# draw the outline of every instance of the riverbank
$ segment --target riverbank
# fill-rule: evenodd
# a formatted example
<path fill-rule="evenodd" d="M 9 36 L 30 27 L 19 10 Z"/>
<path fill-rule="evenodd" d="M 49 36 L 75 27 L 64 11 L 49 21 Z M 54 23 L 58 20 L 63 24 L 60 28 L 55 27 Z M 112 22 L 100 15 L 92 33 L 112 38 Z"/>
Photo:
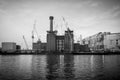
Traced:
<path fill-rule="evenodd" d="M 120 52 L 74 52 L 70 53 L 60 52 L 47 52 L 33 53 L 34 52 L 28 53 L 26 52 L 22 53 L 18 52 L 10 53 L 4 52 L 0 52 L 0 55 L 120 55 Z"/>

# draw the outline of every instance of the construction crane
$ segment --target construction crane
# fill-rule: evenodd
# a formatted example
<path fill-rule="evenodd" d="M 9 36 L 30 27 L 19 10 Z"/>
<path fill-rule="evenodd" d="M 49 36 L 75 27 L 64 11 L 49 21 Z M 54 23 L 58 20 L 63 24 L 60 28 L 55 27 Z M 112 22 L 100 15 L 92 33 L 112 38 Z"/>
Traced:
<path fill-rule="evenodd" d="M 34 32 L 32 30 L 32 43 L 34 43 Z"/>
<path fill-rule="evenodd" d="M 36 34 L 39 42 L 40 40 L 40 38 L 36 29 L 36 19 L 34 22 L 32 33 L 32 44 L 34 41 L 35 36 L 34 38 L 34 31 Z"/>
<path fill-rule="evenodd" d="M 23 34 L 23 38 L 26 46 L 27 51 L 29 49 L 28 46 L 27 42 Z"/>
<path fill-rule="evenodd" d="M 68 23 L 66 22 L 64 17 L 62 17 L 67 30 L 68 30 L 68 34 L 70 38 L 70 44 L 71 44 L 70 48 L 70 52 L 74 51 L 73 50 L 73 47 L 72 49 L 73 45 L 72 44 L 73 40 L 70 34 L 70 30 L 68 26 Z"/>

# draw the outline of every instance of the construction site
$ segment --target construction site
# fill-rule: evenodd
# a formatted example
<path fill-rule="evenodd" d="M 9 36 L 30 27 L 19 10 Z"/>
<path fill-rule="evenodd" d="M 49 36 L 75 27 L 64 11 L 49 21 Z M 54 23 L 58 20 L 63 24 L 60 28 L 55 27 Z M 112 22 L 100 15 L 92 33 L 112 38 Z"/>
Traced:
<path fill-rule="evenodd" d="M 57 53 L 55 54 L 60 53 L 92 53 L 97 52 L 101 53 L 110 52 L 120 52 L 120 33 L 101 32 L 98 33 L 94 35 L 80 40 L 76 43 L 74 41 L 74 33 L 72 29 L 71 31 L 68 25 L 67 25 L 68 23 L 66 22 L 64 16 L 63 18 L 64 24 L 66 28 L 66 30 L 65 30 L 63 35 L 57 35 L 58 31 L 53 29 L 54 27 L 53 22 L 54 18 L 55 17 L 51 16 L 49 18 L 50 23 L 49 30 L 47 32 L 46 38 L 46 42 L 42 42 L 39 35 L 38 34 L 36 27 L 36 20 L 34 23 L 32 33 L 31 40 L 32 38 L 32 49 L 29 48 L 28 44 L 24 35 L 23 36 L 24 43 L 26 47 L 26 49 L 21 49 L 21 45 L 18 45 L 14 42 L 2 42 L 2 47 L 0 51 L 3 53 L 30 53 L 34 54 L 37 53 L 35 54 L 50 53 Z M 35 37 L 36 35 L 37 37 L 37 42 L 34 41 Z"/>

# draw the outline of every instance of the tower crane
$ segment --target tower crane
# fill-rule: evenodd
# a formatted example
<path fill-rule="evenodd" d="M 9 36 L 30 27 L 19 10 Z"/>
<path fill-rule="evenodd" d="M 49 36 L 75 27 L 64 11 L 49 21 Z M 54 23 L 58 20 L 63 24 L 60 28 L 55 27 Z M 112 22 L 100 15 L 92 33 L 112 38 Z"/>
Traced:
<path fill-rule="evenodd" d="M 28 46 L 27 42 L 23 34 L 23 38 L 26 46 L 27 51 L 29 49 Z"/>
<path fill-rule="evenodd" d="M 72 49 L 73 45 L 72 44 L 73 40 L 70 34 L 70 30 L 68 26 L 68 23 L 66 22 L 64 17 L 62 17 L 67 30 L 68 30 L 68 34 L 70 38 L 70 44 L 71 44 L 70 48 L 70 52 L 74 51 L 73 50 L 73 47 Z"/>
<path fill-rule="evenodd" d="M 40 38 L 36 29 L 36 19 L 34 22 L 32 33 L 32 44 L 34 41 L 34 37 L 35 39 L 34 34 L 35 32 L 36 34 L 39 42 L 40 40 Z"/>

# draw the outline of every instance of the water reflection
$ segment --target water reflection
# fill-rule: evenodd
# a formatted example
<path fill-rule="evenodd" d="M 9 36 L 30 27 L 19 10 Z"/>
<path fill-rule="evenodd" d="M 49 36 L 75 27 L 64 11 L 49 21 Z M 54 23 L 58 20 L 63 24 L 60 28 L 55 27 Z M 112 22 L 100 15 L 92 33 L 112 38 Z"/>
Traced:
<path fill-rule="evenodd" d="M 55 80 L 59 78 L 60 76 L 59 77 L 60 71 L 60 56 L 58 55 L 47 55 L 47 73 L 48 73 L 46 77 L 47 77 L 48 80 Z"/>
<path fill-rule="evenodd" d="M 46 70 L 46 56 L 42 55 L 34 55 L 32 58 L 32 80 L 42 80 L 46 78 L 46 73 L 47 75 Z"/>
<path fill-rule="evenodd" d="M 31 66 L 32 62 L 32 56 L 28 55 L 21 55 L 17 57 L 19 58 L 18 59 L 19 63 L 18 61 L 19 65 L 17 68 L 18 70 L 18 74 L 20 78 L 19 79 L 21 78 L 26 79 L 31 79 L 32 71 L 31 70 L 32 64 Z M 17 61 L 17 60 L 16 59 L 16 61 Z"/>
<path fill-rule="evenodd" d="M 0 80 L 118 80 L 120 75 L 120 55 L 15 55 L 8 55 L 6 56 L 0 55 Z"/>
<path fill-rule="evenodd" d="M 105 60 L 104 64 L 105 62 L 104 67 L 104 72 L 105 78 L 109 79 L 110 80 L 110 79 L 113 80 L 118 80 L 120 76 L 120 55 L 107 55 L 109 56 L 105 56 Z"/>
<path fill-rule="evenodd" d="M 24 55 L 16 56 L 11 55 L 13 56 L 8 55 L 10 56 L 1 56 L 0 72 L 1 77 L 2 75 L 1 79 L 5 79 L 3 80 L 7 79 L 8 80 L 8 79 L 12 80 L 17 79 L 17 80 L 26 79 L 31 79 L 31 67 L 32 59 L 31 61 L 32 57 L 32 56 L 27 55 L 29 56 L 26 55 L 22 56 Z"/>
<path fill-rule="evenodd" d="M 91 56 L 84 55 L 78 56 L 77 55 L 73 57 L 76 59 L 74 60 L 75 66 L 74 64 L 75 72 L 75 78 L 77 79 L 86 80 L 91 79 L 91 64 L 90 60 Z"/>
<path fill-rule="evenodd" d="M 74 56 L 70 55 L 64 55 L 64 73 L 63 73 L 66 80 L 73 80 L 74 78 L 74 72 L 73 74 L 74 71 L 74 67 L 73 69 L 74 65 Z"/>
<path fill-rule="evenodd" d="M 0 66 L 0 80 L 5 79 L 3 80 L 8 79 L 15 79 L 16 77 L 15 78 L 16 74 L 17 73 L 19 72 L 13 72 L 19 70 L 17 68 L 19 64 L 17 60 L 16 62 L 17 57 L 11 56 L 1 56 L 1 60 L 0 61 L 1 61 Z M 10 62 L 9 63 L 9 61 L 10 61 Z M 7 77 L 6 78 L 6 76 L 7 76 Z"/>
<path fill-rule="evenodd" d="M 93 54 L 90 59 L 91 65 L 91 72 L 92 74 L 91 75 L 92 79 L 96 80 L 97 78 L 98 80 L 101 79 L 102 80 L 104 77 L 103 73 L 104 69 L 103 71 L 104 65 L 103 66 L 104 60 L 104 55 L 101 56 L 97 55 L 93 56 Z"/>

